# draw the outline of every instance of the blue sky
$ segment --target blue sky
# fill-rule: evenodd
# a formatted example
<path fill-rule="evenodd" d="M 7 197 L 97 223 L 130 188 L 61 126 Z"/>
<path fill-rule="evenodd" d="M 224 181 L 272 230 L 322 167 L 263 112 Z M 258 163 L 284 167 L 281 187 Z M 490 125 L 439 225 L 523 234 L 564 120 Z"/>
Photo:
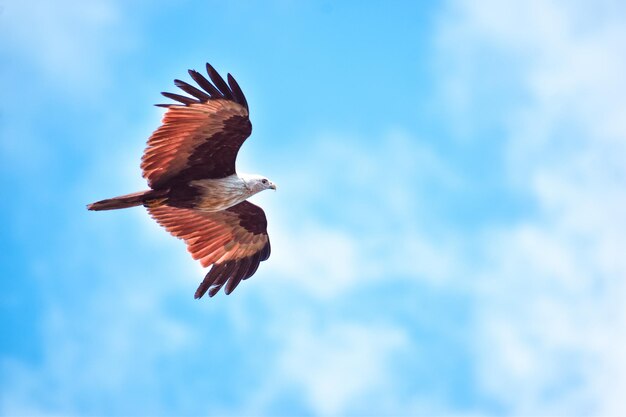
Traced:
<path fill-rule="evenodd" d="M 0 414 L 14 415 L 624 415 L 626 382 L 626 262 L 622 253 L 626 243 L 626 99 L 626 10 L 620 2 L 511 1 L 365 2 L 124 2 L 112 0 L 79 1 L 0 2 L 0 180 L 4 204 L 0 205 L 0 326 Z M 184 244 L 160 229 L 141 208 L 101 213 L 87 212 L 86 203 L 146 188 L 138 166 L 145 142 L 161 120 L 160 91 L 175 91 L 171 81 L 208 62 L 237 78 L 249 100 L 254 131 L 238 158 L 238 170 L 265 174 L 280 188 L 252 199 L 266 209 L 273 252 L 255 276 L 230 295 L 195 301 L 192 295 L 204 272 L 185 251 Z"/>

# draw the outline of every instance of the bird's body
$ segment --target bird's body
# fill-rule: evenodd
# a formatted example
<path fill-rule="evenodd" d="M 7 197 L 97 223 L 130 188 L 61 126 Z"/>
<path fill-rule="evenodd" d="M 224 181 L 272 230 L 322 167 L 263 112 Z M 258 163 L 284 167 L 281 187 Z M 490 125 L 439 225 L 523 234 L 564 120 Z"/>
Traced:
<path fill-rule="evenodd" d="M 194 188 L 197 195 L 197 201 L 196 206 L 198 210 L 209 212 L 216 211 L 221 211 L 240 203 L 263 189 L 255 188 L 255 183 L 250 179 L 256 179 L 258 176 L 246 175 L 239 175 L 235 174 L 230 176 L 218 179 L 210 179 L 196 180 L 189 182 L 190 186 Z"/>
<path fill-rule="evenodd" d="M 207 70 L 212 83 L 195 71 L 188 72 L 204 91 L 178 80 L 174 83 L 195 98 L 168 93 L 161 93 L 183 104 L 159 105 L 168 108 L 161 125 L 150 138 L 142 160 L 143 176 L 148 180 L 149 190 L 100 201 L 87 206 L 91 210 L 109 210 L 144 205 L 153 218 L 175 236 L 185 241 L 192 256 L 206 266 L 213 266 L 194 295 L 199 299 L 208 289 L 210 297 L 215 295 L 224 284 L 226 293 L 230 293 L 241 281 L 253 275 L 261 262 L 269 257 L 270 247 L 264 210 L 245 200 L 264 189 L 276 189 L 275 185 L 264 176 L 235 173 L 235 160 L 240 147 L 251 132 L 247 102 L 237 83 L 229 74 L 227 84 L 208 63 Z"/>

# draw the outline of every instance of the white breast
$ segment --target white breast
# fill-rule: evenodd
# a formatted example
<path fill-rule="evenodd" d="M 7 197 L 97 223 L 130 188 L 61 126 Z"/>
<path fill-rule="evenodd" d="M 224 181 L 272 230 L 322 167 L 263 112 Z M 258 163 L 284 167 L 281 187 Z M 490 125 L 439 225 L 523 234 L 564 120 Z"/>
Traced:
<path fill-rule="evenodd" d="M 233 206 L 245 200 L 250 197 L 252 193 L 241 178 L 235 174 L 221 179 L 206 179 L 193 181 L 189 184 L 201 190 L 201 198 L 197 208 L 201 210 L 210 212 L 223 210 Z"/>

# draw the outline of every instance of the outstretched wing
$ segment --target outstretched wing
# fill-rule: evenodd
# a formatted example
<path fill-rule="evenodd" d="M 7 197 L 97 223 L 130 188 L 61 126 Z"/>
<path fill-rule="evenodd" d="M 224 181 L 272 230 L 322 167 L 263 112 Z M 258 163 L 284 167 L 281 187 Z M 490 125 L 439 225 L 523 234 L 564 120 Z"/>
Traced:
<path fill-rule="evenodd" d="M 213 265 L 195 293 L 195 298 L 201 298 L 209 289 L 209 297 L 213 296 L 226 284 L 225 293 L 230 294 L 240 282 L 252 276 L 261 262 L 270 257 L 270 244 L 267 232 L 267 222 L 263 209 L 249 202 L 245 201 L 227 209 L 217 212 L 204 212 L 192 209 L 178 208 L 168 206 L 148 207 L 148 211 L 156 221 L 173 235 L 184 240 L 193 258 L 200 261 L 204 268 Z"/>
<path fill-rule="evenodd" d="M 180 80 L 175 80 L 174 84 L 193 97 L 169 93 L 161 93 L 166 96 L 183 104 L 170 104 L 158 105 L 168 108 L 162 119 L 162 124 L 150 137 L 142 159 L 141 168 L 151 188 L 160 188 L 172 182 L 187 182 L 192 180 L 210 178 L 222 178 L 235 173 L 235 162 L 238 151 L 251 132 L 252 128 L 249 118 L 248 104 L 239 86 L 233 77 L 228 73 L 228 83 L 207 63 L 207 72 L 213 84 L 198 72 L 189 69 L 190 75 L 202 90 Z"/>

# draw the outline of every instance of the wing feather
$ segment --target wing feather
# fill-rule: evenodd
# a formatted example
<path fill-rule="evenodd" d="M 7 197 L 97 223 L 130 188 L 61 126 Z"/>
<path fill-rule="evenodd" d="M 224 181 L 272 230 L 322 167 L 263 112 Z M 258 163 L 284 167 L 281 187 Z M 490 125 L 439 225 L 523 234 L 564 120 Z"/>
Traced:
<path fill-rule="evenodd" d="M 224 263 L 224 266 L 220 273 L 218 278 L 213 282 L 212 286 L 209 290 L 209 296 L 212 297 L 218 292 L 227 281 L 227 280 L 233 276 L 238 268 L 238 262 L 232 261 L 228 261 Z"/>
<path fill-rule="evenodd" d="M 228 296 L 236 288 L 243 279 L 249 267 L 251 262 L 251 258 L 243 258 L 238 266 L 238 270 L 231 277 L 226 285 L 225 292 Z"/>
<path fill-rule="evenodd" d="M 204 279 L 199 286 L 196 291 L 194 297 L 197 299 L 202 297 L 210 287 L 217 278 L 218 274 L 221 272 L 221 268 L 212 268 L 206 275 Z"/>
<path fill-rule="evenodd" d="M 211 298 L 226 284 L 225 292 L 229 294 L 238 286 L 241 281 L 249 278 L 255 273 L 260 263 L 269 257 L 270 247 L 265 214 L 261 208 L 251 203 L 245 201 L 228 209 L 217 212 L 207 212 L 186 208 L 173 207 L 165 205 L 148 207 L 151 216 L 171 234 L 185 241 L 189 251 L 194 259 L 199 260 L 204 267 L 212 266 L 197 290 L 195 297 L 200 298 L 208 291 Z"/>
<path fill-rule="evenodd" d="M 206 63 L 207 72 L 213 83 L 218 89 L 222 94 L 224 98 L 233 100 L 232 94 L 228 85 L 215 69 L 208 63 Z"/>
<path fill-rule="evenodd" d="M 256 272 L 261 261 L 260 258 L 260 254 L 256 253 L 252 258 L 250 266 L 248 270 L 242 279 L 246 280 L 253 276 Z"/>
<path fill-rule="evenodd" d="M 189 70 L 188 72 L 195 82 L 208 93 L 209 93 L 212 98 L 223 98 L 223 96 L 216 87 L 212 85 L 203 75 L 198 72 L 194 70 Z"/>
<path fill-rule="evenodd" d="M 192 98 L 173 93 L 163 92 L 161 94 L 166 97 L 180 102 L 187 105 L 192 104 L 198 103 L 198 101 Z"/>
<path fill-rule="evenodd" d="M 234 77 L 229 73 L 227 76 L 228 83 L 233 94 L 235 101 L 243 106 L 248 110 L 248 104 L 244 94 Z"/>
<path fill-rule="evenodd" d="M 175 79 L 174 84 L 181 89 L 201 101 L 207 101 L 211 99 L 210 95 L 187 83 L 181 80 Z"/>
<path fill-rule="evenodd" d="M 163 95 L 183 104 L 163 105 L 167 110 L 163 117 L 162 124 L 150 137 L 142 159 L 141 169 L 151 188 L 165 188 L 168 184 L 206 178 L 221 178 L 235 173 L 235 161 L 240 148 L 251 132 L 247 102 L 239 86 L 232 76 L 228 77 L 230 87 L 211 65 L 207 65 L 207 71 L 214 85 L 198 72 L 189 69 L 190 75 L 203 91 L 181 80 L 175 80 L 174 84 L 193 97 L 164 92 Z"/>

